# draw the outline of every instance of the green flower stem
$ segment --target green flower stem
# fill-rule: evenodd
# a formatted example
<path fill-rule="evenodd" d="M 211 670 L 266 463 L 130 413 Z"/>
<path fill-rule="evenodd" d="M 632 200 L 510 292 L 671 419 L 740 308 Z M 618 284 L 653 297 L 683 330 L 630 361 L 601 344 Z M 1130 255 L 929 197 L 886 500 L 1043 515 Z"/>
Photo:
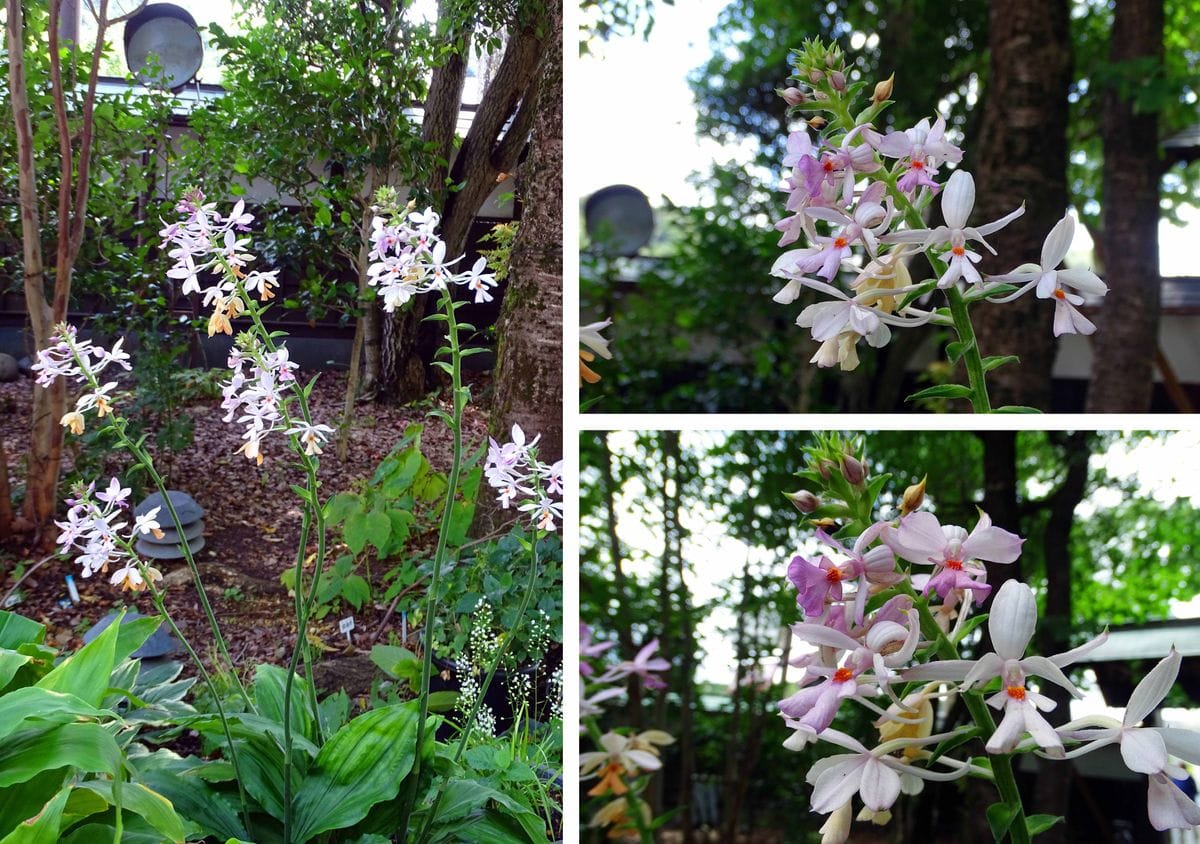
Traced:
<path fill-rule="evenodd" d="M 642 844 L 653 844 L 654 840 L 652 832 L 646 823 L 641 808 L 641 801 L 633 788 L 629 788 L 626 794 L 626 801 L 629 808 L 629 813 L 638 831 Z M 601 739 L 602 735 L 595 718 L 588 718 L 585 723 L 589 736 L 597 747 L 602 747 Z M 620 780 L 625 781 L 623 775 Z"/>
<path fill-rule="evenodd" d="M 986 384 L 986 376 L 976 338 L 968 311 L 968 305 L 956 284 L 944 290 L 950 308 L 954 328 L 963 349 L 962 356 L 967 372 L 973 411 L 977 413 L 991 413 L 991 407 Z M 895 188 L 894 176 L 888 180 L 891 195 L 899 200 L 903 207 L 906 222 L 915 229 L 925 228 L 925 224 L 919 212 L 902 192 Z M 926 257 L 935 273 L 940 277 L 946 271 L 946 264 L 927 252 Z"/>
<path fill-rule="evenodd" d="M 252 821 L 248 803 L 244 789 L 238 755 L 226 715 L 213 680 L 191 644 L 172 618 L 166 607 L 163 595 L 146 574 L 144 564 L 142 575 L 156 609 L 165 619 L 172 632 L 184 647 L 189 656 L 196 665 L 204 682 L 212 697 L 225 737 L 238 789 L 246 831 L 253 839 Z"/>
<path fill-rule="evenodd" d="M 1007 805 L 1014 814 L 1008 833 L 1013 844 L 1027 844 L 1031 841 L 1021 798 L 1012 767 L 1013 754 L 989 754 L 994 780 L 1002 802 Z M 945 660 L 960 659 L 957 648 L 940 628 L 929 609 L 927 601 L 917 595 L 908 581 L 904 581 L 899 588 L 914 599 L 914 606 L 918 609 L 923 635 L 935 642 L 939 658 Z M 989 736 L 995 732 L 995 723 L 981 693 L 976 691 L 962 692 L 962 699 L 976 725 L 984 734 Z"/>
<path fill-rule="evenodd" d="M 407 841 L 409 824 L 419 788 L 422 765 L 422 751 L 429 712 L 429 690 L 432 667 L 434 622 L 440 603 L 438 593 L 463 456 L 462 418 L 466 403 L 466 390 L 462 387 L 461 370 L 462 355 L 453 300 L 448 289 L 444 291 L 438 306 L 444 308 L 450 361 L 447 367 L 451 374 L 453 412 L 447 421 L 452 434 L 452 461 L 433 564 L 430 585 L 425 597 L 424 608 L 425 613 L 421 681 L 419 689 L 419 719 L 417 724 L 414 761 L 406 793 L 403 798 L 398 828 L 402 843 Z"/>
<path fill-rule="evenodd" d="M 991 413 L 991 408 L 986 385 L 986 376 L 966 303 L 960 290 L 954 285 L 945 290 L 954 322 L 954 327 L 964 351 L 962 355 L 967 371 L 973 411 L 977 413 Z"/>
<path fill-rule="evenodd" d="M 452 761 L 457 765 L 461 759 L 476 722 L 476 718 L 495 675 L 517 631 L 521 629 L 535 586 L 538 569 L 537 543 L 540 533 L 535 527 L 531 547 L 532 555 L 530 573 L 516 620 L 491 664 L 475 701 L 465 721 Z M 417 840 L 418 844 L 426 840 L 444 796 L 444 792 L 448 779 L 443 779 L 438 787 L 433 804 L 428 813 Z"/>
<path fill-rule="evenodd" d="M 300 542 L 298 547 L 294 572 L 294 589 L 297 624 L 297 637 L 285 679 L 283 703 L 283 772 L 284 842 L 289 841 L 294 810 L 292 799 L 292 727 L 291 723 L 292 691 L 299 664 L 303 660 L 308 689 L 309 704 L 318 733 L 318 745 L 322 742 L 320 711 L 313 679 L 311 651 L 307 641 L 307 630 L 325 558 L 326 544 L 326 529 L 323 510 L 317 498 L 319 482 L 317 475 L 318 465 L 315 456 L 306 454 L 297 447 L 297 452 L 305 468 L 308 495 L 304 500 Z M 246 312 L 251 317 L 257 337 L 272 354 L 277 348 L 262 319 L 263 308 L 248 295 L 239 280 L 237 284 L 238 294 L 247 305 Z M 308 595 L 304 593 L 303 566 L 310 533 L 315 525 L 318 549 Z M 292 390 L 305 423 L 311 424 L 312 418 L 303 389 L 296 385 Z M 291 428 L 294 419 L 284 405 L 280 409 L 286 425 Z"/>

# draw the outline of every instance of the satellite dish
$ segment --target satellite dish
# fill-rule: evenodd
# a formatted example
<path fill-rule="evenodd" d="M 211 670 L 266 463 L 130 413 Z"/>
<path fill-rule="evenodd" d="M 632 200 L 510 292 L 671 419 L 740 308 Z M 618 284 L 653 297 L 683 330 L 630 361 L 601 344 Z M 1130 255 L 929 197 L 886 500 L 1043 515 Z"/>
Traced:
<path fill-rule="evenodd" d="M 634 257 L 649 241 L 654 231 L 654 216 L 647 197 L 637 188 L 627 185 L 615 185 L 598 190 L 587 199 L 584 210 L 586 230 L 592 243 L 602 252 L 615 256 Z"/>
<path fill-rule="evenodd" d="M 203 56 L 203 43 L 195 19 L 185 9 L 170 3 L 149 4 L 125 23 L 124 42 L 127 64 L 131 72 L 144 84 L 159 84 L 169 89 L 178 89 L 193 79 L 201 67 Z"/>

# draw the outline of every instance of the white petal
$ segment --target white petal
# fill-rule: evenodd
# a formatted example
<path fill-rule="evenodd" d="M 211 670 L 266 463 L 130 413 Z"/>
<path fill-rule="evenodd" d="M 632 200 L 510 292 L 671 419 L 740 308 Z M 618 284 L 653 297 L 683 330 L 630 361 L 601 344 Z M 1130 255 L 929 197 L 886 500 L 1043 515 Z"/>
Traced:
<path fill-rule="evenodd" d="M 1161 772 L 1168 762 L 1166 747 L 1161 735 L 1150 729 L 1130 729 L 1122 731 L 1120 749 L 1122 758 L 1129 769 L 1138 773 L 1151 774 Z"/>
<path fill-rule="evenodd" d="M 1158 706 L 1175 683 L 1182 659 L 1181 655 L 1172 647 L 1170 653 L 1153 668 L 1142 680 L 1133 691 L 1128 702 L 1122 724 L 1127 727 L 1134 726 L 1143 720 Z"/>
<path fill-rule="evenodd" d="M 899 774 L 872 756 L 864 767 L 859 790 L 864 804 L 873 811 L 880 811 L 890 808 L 899 796 L 901 785 Z"/>
<path fill-rule="evenodd" d="M 863 769 L 870 756 L 855 755 L 832 757 L 840 760 L 844 760 L 830 766 L 823 771 L 815 784 L 810 803 L 811 810 L 820 813 L 828 813 L 846 803 L 859 789 Z"/>
<path fill-rule="evenodd" d="M 1004 227 L 1024 214 L 1024 205 L 1021 206 L 998 220 L 979 226 L 975 230 L 980 237 L 980 240 L 990 234 Z"/>
<path fill-rule="evenodd" d="M 988 620 L 988 626 L 996 654 L 1005 659 L 1021 659 L 1035 629 L 1037 615 L 1036 600 L 1029 586 L 1015 579 L 1006 581 L 994 598 Z"/>
<path fill-rule="evenodd" d="M 1106 284 L 1092 271 L 1084 269 L 1060 269 L 1058 273 L 1059 282 L 1083 292 L 1095 295 L 1105 295 L 1108 289 Z"/>
<path fill-rule="evenodd" d="M 1169 829 L 1187 829 L 1200 825 L 1200 807 L 1180 789 L 1164 773 L 1150 775 L 1148 794 L 1148 816 L 1153 827 L 1160 832 Z"/>
<path fill-rule="evenodd" d="M 1045 239 L 1041 254 L 1041 265 L 1044 270 L 1051 270 L 1057 267 L 1066 255 L 1074 236 L 1075 223 L 1073 217 L 1068 213 L 1055 225 Z"/>
<path fill-rule="evenodd" d="M 948 226 L 953 229 L 961 229 L 966 226 L 975 201 L 975 188 L 973 178 L 970 173 L 964 170 L 956 170 L 950 177 L 945 186 L 942 199 L 942 205 L 943 215 Z"/>
<path fill-rule="evenodd" d="M 1200 732 L 1176 728 L 1154 728 L 1164 739 L 1167 748 L 1172 755 L 1179 757 L 1193 764 L 1200 764 Z"/>

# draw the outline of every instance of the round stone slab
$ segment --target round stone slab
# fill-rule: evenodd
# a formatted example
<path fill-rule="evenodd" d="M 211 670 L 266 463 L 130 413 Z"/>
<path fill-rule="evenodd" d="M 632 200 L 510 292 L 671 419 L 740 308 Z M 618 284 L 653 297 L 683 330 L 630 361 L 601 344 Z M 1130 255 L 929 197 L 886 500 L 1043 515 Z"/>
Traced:
<path fill-rule="evenodd" d="M 151 658 L 165 656 L 179 653 L 181 649 L 179 643 L 170 633 L 165 622 L 146 641 L 143 645 L 132 654 L 132 658 Z M 117 616 L 117 611 L 110 611 L 83 635 L 84 643 L 89 643 L 101 634 L 113 621 Z M 125 624 L 144 617 L 139 613 L 130 611 L 126 613 L 121 623 Z"/>
<path fill-rule="evenodd" d="M 181 544 L 170 544 L 164 545 L 147 542 L 143 539 L 139 539 L 135 545 L 135 549 L 138 553 L 150 558 L 163 560 L 178 559 L 184 558 L 185 555 Z M 188 542 L 188 547 L 194 557 L 207 543 L 202 535 Z"/>
<path fill-rule="evenodd" d="M 189 494 L 176 490 L 169 490 L 168 495 L 171 503 L 175 510 L 181 524 L 185 525 L 197 521 L 204 516 L 206 511 Z M 135 515 L 143 515 L 158 505 L 163 508 L 158 515 L 158 520 L 161 524 L 166 525 L 172 522 L 161 493 L 155 492 L 142 501 L 135 509 Z"/>
<path fill-rule="evenodd" d="M 139 535 L 139 539 L 148 543 L 158 545 L 169 545 L 180 544 L 180 535 L 174 528 L 162 527 L 163 537 L 159 538 L 152 533 Z M 206 524 L 201 520 L 190 523 L 184 523 L 183 539 L 190 542 L 202 534 Z"/>

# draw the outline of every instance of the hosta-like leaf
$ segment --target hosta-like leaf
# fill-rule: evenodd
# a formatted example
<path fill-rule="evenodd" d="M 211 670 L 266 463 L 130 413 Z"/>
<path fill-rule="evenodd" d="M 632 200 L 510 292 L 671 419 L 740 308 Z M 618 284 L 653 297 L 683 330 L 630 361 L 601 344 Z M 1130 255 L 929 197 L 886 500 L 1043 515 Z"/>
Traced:
<path fill-rule="evenodd" d="M 413 766 L 416 727 L 419 714 L 414 701 L 373 710 L 359 716 L 338 730 L 321 749 L 307 777 L 295 795 L 293 836 L 297 844 L 302 844 L 322 832 L 349 827 L 364 818 L 373 805 L 395 797 Z M 425 752 L 431 752 L 433 730 L 427 730 L 429 745 Z"/>

